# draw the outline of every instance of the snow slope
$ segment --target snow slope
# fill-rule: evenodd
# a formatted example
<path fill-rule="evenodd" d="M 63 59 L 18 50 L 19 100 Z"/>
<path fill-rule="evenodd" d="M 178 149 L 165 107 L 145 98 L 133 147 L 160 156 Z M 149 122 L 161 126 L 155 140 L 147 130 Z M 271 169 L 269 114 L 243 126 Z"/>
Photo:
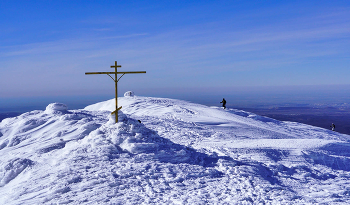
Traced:
<path fill-rule="evenodd" d="M 350 203 L 350 137 L 333 131 L 294 122 L 283 122 L 235 109 L 224 110 L 218 107 L 210 107 L 178 100 L 161 98 L 141 97 L 129 93 L 117 101 L 123 107 L 119 113 L 119 123 L 115 124 L 110 112 L 115 110 L 114 99 L 92 105 L 80 110 L 68 110 L 64 104 L 57 103 L 49 104 L 45 111 L 32 111 L 13 118 L 4 119 L 0 124 L 0 204 L 177 204 L 311 204 L 315 203 L 344 204 Z"/>

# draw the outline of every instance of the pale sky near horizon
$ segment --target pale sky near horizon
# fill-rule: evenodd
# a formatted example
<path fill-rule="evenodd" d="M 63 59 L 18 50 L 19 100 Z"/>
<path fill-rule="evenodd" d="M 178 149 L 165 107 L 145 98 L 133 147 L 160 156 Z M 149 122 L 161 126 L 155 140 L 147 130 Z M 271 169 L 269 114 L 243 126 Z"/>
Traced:
<path fill-rule="evenodd" d="M 121 66 L 122 71 L 146 70 L 148 74 L 126 75 L 120 80 L 120 91 L 131 90 L 146 95 L 158 89 L 162 92 L 169 90 L 217 88 L 232 88 L 252 86 L 346 85 L 350 85 L 350 1 L 34 1 L 2 0 L 0 4 L 0 97 L 75 95 L 87 95 L 114 94 L 113 81 L 106 75 L 85 76 L 85 72 L 113 71 L 110 67 L 116 59 Z"/>

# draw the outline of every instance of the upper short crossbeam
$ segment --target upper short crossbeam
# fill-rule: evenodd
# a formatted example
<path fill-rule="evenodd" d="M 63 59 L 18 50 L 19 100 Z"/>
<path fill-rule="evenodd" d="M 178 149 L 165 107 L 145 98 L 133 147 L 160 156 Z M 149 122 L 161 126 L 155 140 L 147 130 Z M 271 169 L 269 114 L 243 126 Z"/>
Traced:
<path fill-rule="evenodd" d="M 119 65 L 115 64 L 114 66 L 110 66 L 110 68 L 122 67 L 120 66 L 122 65 Z"/>

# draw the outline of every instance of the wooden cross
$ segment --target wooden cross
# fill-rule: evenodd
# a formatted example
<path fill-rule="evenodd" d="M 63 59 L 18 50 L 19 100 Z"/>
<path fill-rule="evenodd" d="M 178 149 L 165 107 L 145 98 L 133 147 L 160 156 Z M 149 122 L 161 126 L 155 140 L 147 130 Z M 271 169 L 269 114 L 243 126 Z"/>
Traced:
<path fill-rule="evenodd" d="M 121 65 L 117 65 L 117 61 L 115 61 L 115 65 L 109 67 L 114 68 L 115 68 L 115 72 L 88 72 L 84 73 L 87 75 L 94 74 L 106 74 L 110 77 L 111 77 L 115 83 L 115 94 L 116 110 L 111 113 L 111 115 L 115 114 L 115 118 L 117 124 L 118 121 L 118 109 L 119 111 L 122 107 L 122 106 L 118 108 L 118 93 L 117 84 L 121 77 L 122 77 L 126 74 L 131 74 L 146 73 L 146 71 L 140 71 L 122 72 L 117 72 L 117 68 L 120 67 L 121 67 Z M 111 74 L 115 74 L 115 78 L 113 79 L 113 77 L 109 75 Z M 118 79 L 117 78 L 117 74 L 122 74 Z"/>

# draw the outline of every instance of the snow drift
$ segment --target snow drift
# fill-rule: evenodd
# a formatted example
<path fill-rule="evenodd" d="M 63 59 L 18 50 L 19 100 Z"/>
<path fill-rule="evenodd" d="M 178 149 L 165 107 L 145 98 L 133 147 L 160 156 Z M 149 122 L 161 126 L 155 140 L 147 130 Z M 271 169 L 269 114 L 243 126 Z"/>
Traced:
<path fill-rule="evenodd" d="M 139 97 L 130 91 L 118 100 L 123 108 L 118 115 L 120 122 L 114 123 L 114 118 L 110 113 L 114 108 L 114 99 L 92 105 L 80 110 L 67 110 L 67 106 L 61 103 L 53 103 L 47 106 L 46 111 L 32 111 L 13 118 L 4 119 L 0 124 L 0 201 L 4 204 L 140 204 L 144 203 L 169 204 L 279 204 L 346 203 L 350 202 L 349 174 L 350 168 L 349 136 L 307 125 L 291 122 L 283 122 L 235 109 L 224 110 L 218 107 L 210 107 L 178 100 L 161 98 Z"/>

